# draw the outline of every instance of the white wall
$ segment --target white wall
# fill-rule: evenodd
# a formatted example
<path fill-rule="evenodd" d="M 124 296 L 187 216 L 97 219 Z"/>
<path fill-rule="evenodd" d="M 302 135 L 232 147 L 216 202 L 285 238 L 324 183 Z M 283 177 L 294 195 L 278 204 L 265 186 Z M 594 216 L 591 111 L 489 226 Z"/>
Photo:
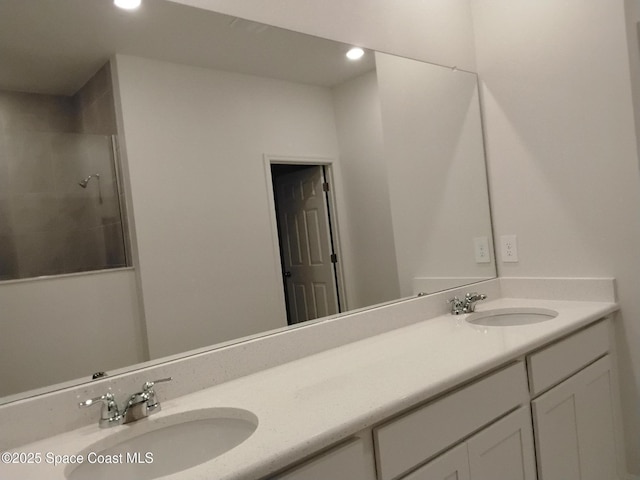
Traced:
<path fill-rule="evenodd" d="M 280 266 L 275 253 L 263 154 L 339 157 L 330 89 L 117 55 L 116 62 L 128 166 L 149 346 L 151 359 L 268 330 L 286 325 Z"/>
<path fill-rule="evenodd" d="M 337 86 L 333 90 L 335 116 L 340 152 L 341 169 L 344 188 L 343 197 L 344 201 L 339 218 L 342 232 L 349 232 L 342 240 L 344 269 L 347 282 L 348 309 L 355 309 L 400 298 L 400 293 L 389 198 L 387 169 L 384 157 L 382 123 L 376 71 L 374 71 Z"/>
<path fill-rule="evenodd" d="M 145 343 L 138 312 L 134 271 L 127 269 L 3 283 L 0 289 L 1 321 L 0 343 L 0 397 L 82 377 L 88 378 L 96 371 L 108 371 L 144 361 Z"/>
<path fill-rule="evenodd" d="M 216 0 L 171 0 L 177 3 L 190 5 L 330 39 L 359 45 L 376 50 L 468 70 L 475 71 L 473 28 L 468 0 L 404 0 L 400 1 L 378 0 Z"/>
<path fill-rule="evenodd" d="M 490 182 L 496 235 L 517 234 L 520 262 L 512 264 L 499 264 L 500 276 L 612 276 L 616 278 L 622 313 L 618 328 L 621 352 L 621 380 L 629 461 L 632 472 L 640 473 L 640 409 L 640 348 L 640 254 L 640 186 L 623 0 L 503 1 L 472 0 L 476 38 L 478 71 L 481 79 L 487 132 Z"/>
<path fill-rule="evenodd" d="M 493 263 L 475 263 L 473 238 L 485 236 L 491 244 L 491 229 L 476 75 L 378 53 L 376 59 L 384 136 L 383 152 L 389 179 L 389 189 L 401 296 L 414 295 L 414 279 L 418 277 L 466 277 L 493 278 L 496 273 Z"/>

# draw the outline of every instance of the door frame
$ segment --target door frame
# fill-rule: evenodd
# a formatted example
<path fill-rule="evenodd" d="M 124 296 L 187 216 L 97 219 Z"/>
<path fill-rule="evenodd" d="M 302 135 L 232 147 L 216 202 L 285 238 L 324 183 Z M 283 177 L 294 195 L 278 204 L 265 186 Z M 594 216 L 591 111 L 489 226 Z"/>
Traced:
<path fill-rule="evenodd" d="M 325 167 L 326 180 L 330 185 L 329 193 L 327 191 L 329 221 L 334 251 L 339 261 L 334 264 L 337 291 L 339 300 L 339 315 L 348 311 L 348 301 L 346 293 L 343 265 L 344 261 L 341 246 L 338 214 L 337 209 L 337 200 L 336 171 L 334 167 L 336 160 L 332 158 L 311 156 L 292 156 L 272 154 L 263 154 L 263 161 L 265 172 L 268 208 L 271 227 L 274 264 L 274 270 L 277 278 L 281 280 L 281 298 L 282 304 L 286 311 L 286 302 L 284 290 L 284 282 L 282 270 L 282 261 L 279 240 L 273 182 L 271 171 L 271 165 L 275 164 L 288 165 L 317 165 Z"/>

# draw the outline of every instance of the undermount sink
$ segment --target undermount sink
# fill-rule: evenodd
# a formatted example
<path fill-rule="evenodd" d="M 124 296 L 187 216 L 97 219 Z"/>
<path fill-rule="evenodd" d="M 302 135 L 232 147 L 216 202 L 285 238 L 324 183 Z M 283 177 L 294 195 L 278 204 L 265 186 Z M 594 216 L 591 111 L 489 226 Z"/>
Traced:
<path fill-rule="evenodd" d="M 465 320 L 472 324 L 486 326 L 517 326 L 526 325 L 544 322 L 555 318 L 559 313 L 551 309 L 536 308 L 503 308 L 477 312 L 469 315 Z"/>
<path fill-rule="evenodd" d="M 215 408 L 198 410 L 157 418 L 149 418 L 126 426 L 116 427 L 118 431 L 103 440 L 92 445 L 79 454 L 84 458 L 83 464 L 69 465 L 64 474 L 68 480 L 111 480 L 115 479 L 128 480 L 149 480 L 179 472 L 211 460 L 237 446 L 250 437 L 258 426 L 258 418 L 247 410 L 228 408 Z"/>

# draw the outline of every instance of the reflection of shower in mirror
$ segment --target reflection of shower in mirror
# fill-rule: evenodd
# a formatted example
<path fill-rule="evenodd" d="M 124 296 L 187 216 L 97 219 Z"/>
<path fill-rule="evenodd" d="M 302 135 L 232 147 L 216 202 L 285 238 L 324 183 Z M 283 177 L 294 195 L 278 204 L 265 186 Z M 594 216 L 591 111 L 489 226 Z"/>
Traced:
<path fill-rule="evenodd" d="M 88 184 L 91 179 L 95 177 L 98 181 L 98 185 L 99 203 L 102 204 L 103 202 L 102 194 L 100 186 L 100 174 L 96 173 L 97 174 L 92 174 L 87 177 L 78 183 L 79 186 L 86 189 Z"/>

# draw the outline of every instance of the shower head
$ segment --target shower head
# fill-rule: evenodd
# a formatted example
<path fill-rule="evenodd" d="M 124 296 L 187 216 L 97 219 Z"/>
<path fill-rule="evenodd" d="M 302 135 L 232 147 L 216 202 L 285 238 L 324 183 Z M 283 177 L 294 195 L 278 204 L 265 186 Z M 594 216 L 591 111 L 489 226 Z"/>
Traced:
<path fill-rule="evenodd" d="M 86 188 L 90 179 L 93 177 L 96 177 L 99 181 L 100 175 L 98 174 L 94 174 L 90 175 L 77 184 L 83 188 Z"/>

